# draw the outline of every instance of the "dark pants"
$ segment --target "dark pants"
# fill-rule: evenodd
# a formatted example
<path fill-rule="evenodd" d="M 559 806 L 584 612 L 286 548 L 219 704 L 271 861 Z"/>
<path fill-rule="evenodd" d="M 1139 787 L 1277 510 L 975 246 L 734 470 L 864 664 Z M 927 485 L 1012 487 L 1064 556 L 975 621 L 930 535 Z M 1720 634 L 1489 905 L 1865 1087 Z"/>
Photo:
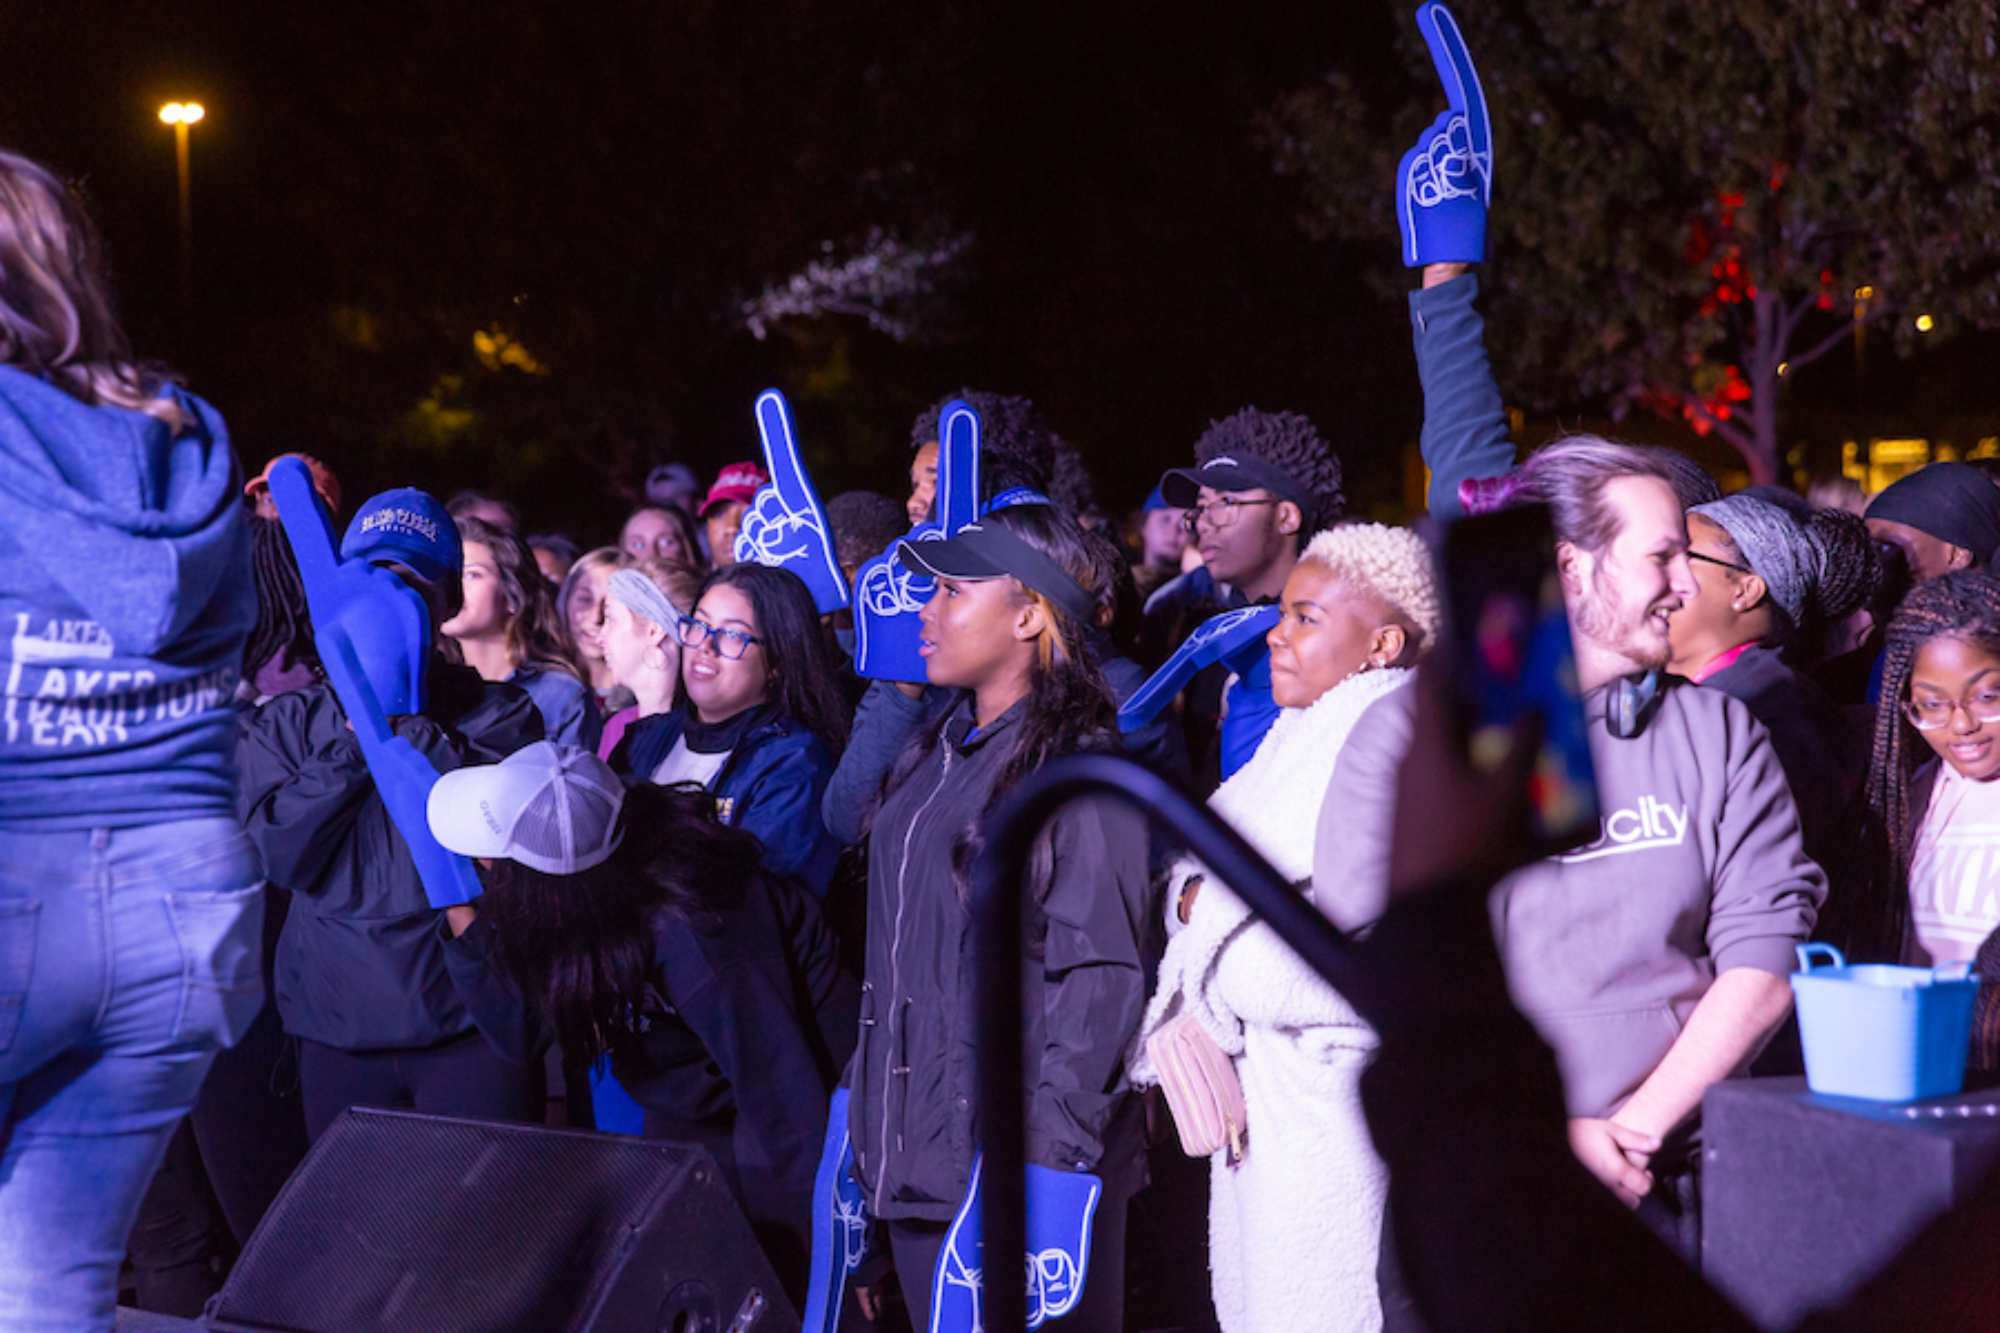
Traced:
<path fill-rule="evenodd" d="M 1126 1196 L 1114 1197 L 1108 1187 L 1099 1202 L 1091 1232 L 1089 1262 L 1083 1299 L 1076 1309 L 1047 1326 L 1063 1333 L 1117 1333 L 1124 1328 Z M 946 1224 L 897 1221 L 886 1225 L 892 1259 L 909 1310 L 912 1328 L 928 1328 L 932 1281 L 947 1230 Z M 1018 1276 L 1023 1271 L 1018 1262 L 1009 1269 Z"/>
<path fill-rule="evenodd" d="M 239 1044 L 218 1054 L 193 1109 L 192 1123 L 209 1183 L 238 1246 L 244 1245 L 308 1148 L 301 1092 L 297 1043 L 285 1035 L 275 1006 L 268 1003 Z"/>
<path fill-rule="evenodd" d="M 539 1059 L 528 1065 L 505 1060 L 475 1031 L 431 1047 L 372 1051 L 349 1051 L 301 1040 L 300 1069 L 307 1134 L 314 1142 L 346 1108 L 356 1106 L 410 1109 L 429 1114 L 539 1123 L 544 1117 L 544 1075 Z"/>
<path fill-rule="evenodd" d="M 166 1154 L 144 1197 L 127 1245 L 135 1285 L 134 1308 L 148 1312 L 190 1318 L 199 1317 L 208 1298 L 218 1290 L 234 1250 L 220 1209 L 212 1193 L 190 1122 L 183 1120 L 170 1139 Z"/>

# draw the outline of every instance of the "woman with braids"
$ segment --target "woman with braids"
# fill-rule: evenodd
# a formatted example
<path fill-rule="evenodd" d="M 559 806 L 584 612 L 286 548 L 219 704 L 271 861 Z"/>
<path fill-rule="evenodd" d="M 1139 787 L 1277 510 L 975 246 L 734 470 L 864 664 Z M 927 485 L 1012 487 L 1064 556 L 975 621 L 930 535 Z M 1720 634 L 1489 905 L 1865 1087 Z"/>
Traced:
<path fill-rule="evenodd" d="M 1922 582 L 1907 597 L 1885 633 L 1882 690 L 1866 789 L 1880 870 L 1871 896 L 1856 905 L 1844 942 L 1855 955 L 1927 965 L 1971 960 L 2000 923 L 2000 750 L 2000 580 L 1986 570 L 1964 570 Z"/>
<path fill-rule="evenodd" d="M 474 517 L 455 519 L 464 550 L 463 605 L 440 629 L 456 642 L 465 660 L 484 680 L 514 684 L 529 694 L 542 718 L 546 737 L 558 744 L 594 749 L 602 720 L 581 663 L 572 657 L 563 641 L 553 598 L 530 549 L 519 535 Z"/>
<path fill-rule="evenodd" d="M 1670 671 L 1694 683 L 1723 691 L 1742 701 L 1766 730 L 1795 799 L 1807 854 L 1836 878 L 1830 896 L 1843 892 L 1837 876 L 1853 862 L 1851 837 L 1865 769 L 1864 740 L 1851 732 L 1835 703 L 1800 668 L 1813 662 L 1812 642 L 1859 607 L 1871 589 L 1876 557 L 1864 527 L 1851 514 L 1789 510 L 1751 494 L 1741 493 L 1688 509 L 1688 555 L 1696 592 L 1669 618 Z"/>
<path fill-rule="evenodd" d="M 448 914 L 447 967 L 491 1034 L 524 1057 L 551 1036 L 573 1061 L 592 1063 L 607 1055 L 618 1082 L 642 1110 L 646 1135 L 699 1145 L 710 1151 L 795 1300 L 803 1283 L 806 1221 L 829 1093 L 855 1043 L 856 984 L 839 966 L 835 941 L 810 898 L 795 881 L 768 871 L 755 838 L 713 820 L 707 795 L 696 787 L 625 786 L 603 762 L 584 752 L 538 742 L 493 765 L 463 768 L 440 779 L 429 800 L 429 821 L 442 846 L 482 860 L 485 896 Z"/>
<path fill-rule="evenodd" d="M 892 774 L 869 835 L 869 913 L 860 1044 L 848 1071 L 851 1137 L 870 1212 L 887 1225 L 892 1258 L 913 1312 L 926 1311 L 947 1225 L 966 1196 L 980 1136 L 970 1049 L 975 1020 L 966 901 L 980 822 L 1018 781 L 1058 754 L 1112 744 L 1113 701 L 1085 645 L 1098 602 L 1091 555 L 1072 517 L 1033 503 L 995 511 L 946 542 L 903 543 L 900 556 L 939 580 L 924 610 L 922 651 L 932 684 L 960 691 L 940 725 L 925 729 Z M 1122 1065 L 1146 998 L 1141 939 L 1148 904 L 1147 839 L 1138 815 L 1093 803 L 1067 806 L 1044 830 L 1030 863 L 1025 930 L 1024 1045 L 1028 1160 L 1053 1169 L 1091 1171 L 1103 1179 L 1082 1305 L 1064 1321 L 1073 1328 L 1114 1329 L 1121 1325 L 1125 1208 L 1142 1175 L 1138 1115 Z"/>

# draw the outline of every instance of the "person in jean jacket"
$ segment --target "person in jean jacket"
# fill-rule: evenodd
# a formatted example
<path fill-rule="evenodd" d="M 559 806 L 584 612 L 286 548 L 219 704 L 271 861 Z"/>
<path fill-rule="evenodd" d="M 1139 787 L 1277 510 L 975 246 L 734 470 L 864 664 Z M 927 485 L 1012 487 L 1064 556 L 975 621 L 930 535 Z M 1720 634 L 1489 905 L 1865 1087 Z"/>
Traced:
<path fill-rule="evenodd" d="M 234 776 L 228 758 L 241 656 L 256 613 L 240 478 L 220 415 L 134 356 L 113 316 L 90 221 L 62 183 L 40 164 L 0 151 L 0 683 L 0 1243 L 0 1326 L 12 1330 L 111 1329 L 119 1263 L 145 1188 L 219 1049 L 234 1042 L 259 1011 L 263 874 L 256 853 L 233 816 Z"/>

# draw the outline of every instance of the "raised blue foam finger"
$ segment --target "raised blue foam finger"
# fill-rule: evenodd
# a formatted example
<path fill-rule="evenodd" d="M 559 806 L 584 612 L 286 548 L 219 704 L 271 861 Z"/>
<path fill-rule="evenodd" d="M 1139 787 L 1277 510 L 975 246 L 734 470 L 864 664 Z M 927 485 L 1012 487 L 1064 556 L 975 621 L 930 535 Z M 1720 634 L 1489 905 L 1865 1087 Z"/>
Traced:
<path fill-rule="evenodd" d="M 980 513 L 981 468 L 980 457 L 980 419 L 975 409 L 961 400 L 952 400 L 941 413 L 936 518 L 947 537 L 976 521 Z"/>
<path fill-rule="evenodd" d="M 761 438 L 769 482 L 757 492 L 743 518 L 733 550 L 737 560 L 789 569 L 806 584 L 821 615 L 849 606 L 850 593 L 835 550 L 831 527 L 803 460 L 790 407 L 780 390 L 768 388 L 755 399 L 754 413 Z"/>
<path fill-rule="evenodd" d="M 1451 108 L 1465 116 L 1469 152 L 1479 167 L 1482 185 L 1482 202 L 1490 203 L 1493 156 L 1489 113 L 1483 87 L 1455 16 L 1439 0 L 1430 0 L 1417 9 L 1416 20 Z"/>

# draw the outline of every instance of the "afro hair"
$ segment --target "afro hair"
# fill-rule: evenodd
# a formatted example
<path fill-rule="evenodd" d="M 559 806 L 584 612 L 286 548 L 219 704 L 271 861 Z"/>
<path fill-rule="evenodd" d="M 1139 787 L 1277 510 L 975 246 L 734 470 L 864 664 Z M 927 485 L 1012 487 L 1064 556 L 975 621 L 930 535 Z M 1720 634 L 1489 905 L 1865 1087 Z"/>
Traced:
<path fill-rule="evenodd" d="M 1059 436 L 1051 436 L 1053 461 L 1048 492 L 1051 499 L 1074 515 L 1083 515 L 1097 509 L 1094 485 L 1087 466 L 1079 450 Z"/>
<path fill-rule="evenodd" d="M 962 388 L 934 402 L 912 423 L 911 444 L 913 449 L 938 440 L 942 411 L 952 400 L 963 399 L 980 415 L 982 502 L 1017 486 L 1048 493 L 1054 474 L 1054 437 L 1039 409 L 1028 398 Z"/>
<path fill-rule="evenodd" d="M 1308 535 L 1338 520 L 1345 511 L 1341 464 L 1332 447 L 1305 416 L 1291 412 L 1268 412 L 1250 406 L 1211 424 L 1195 443 L 1196 465 L 1200 466 L 1219 456 L 1248 454 L 1277 467 L 1294 480 L 1309 498 L 1301 531 Z"/>
<path fill-rule="evenodd" d="M 1300 560 L 1324 566 L 1348 589 L 1375 597 L 1409 621 L 1418 631 L 1415 648 L 1423 652 L 1436 642 L 1443 613 L 1432 554 L 1422 539 L 1411 529 L 1372 523 L 1349 523 L 1318 532 L 1302 552 Z"/>

